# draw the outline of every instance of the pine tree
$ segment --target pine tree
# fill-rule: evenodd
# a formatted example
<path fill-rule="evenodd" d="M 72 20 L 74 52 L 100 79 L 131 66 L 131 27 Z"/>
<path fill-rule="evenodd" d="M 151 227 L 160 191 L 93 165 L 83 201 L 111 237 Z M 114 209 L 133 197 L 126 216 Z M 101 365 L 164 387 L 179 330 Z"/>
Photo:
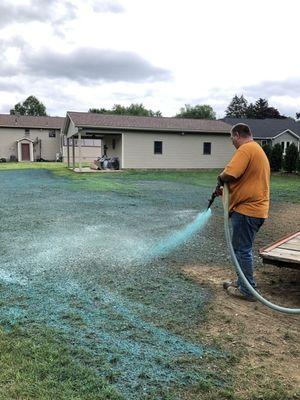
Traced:
<path fill-rule="evenodd" d="M 246 117 L 251 119 L 256 118 L 256 112 L 255 107 L 253 103 L 250 103 L 248 107 L 247 108 L 246 113 Z"/>
<path fill-rule="evenodd" d="M 254 108 L 255 112 L 255 118 L 262 119 L 266 118 L 266 115 L 269 107 L 268 102 L 266 99 L 260 98 L 256 101 Z"/>
<path fill-rule="evenodd" d="M 246 114 L 248 106 L 247 100 L 246 100 L 242 94 L 239 98 L 239 96 L 235 95 L 231 101 L 231 102 L 225 112 L 226 112 L 226 117 L 231 118 L 242 118 L 246 117 Z"/>

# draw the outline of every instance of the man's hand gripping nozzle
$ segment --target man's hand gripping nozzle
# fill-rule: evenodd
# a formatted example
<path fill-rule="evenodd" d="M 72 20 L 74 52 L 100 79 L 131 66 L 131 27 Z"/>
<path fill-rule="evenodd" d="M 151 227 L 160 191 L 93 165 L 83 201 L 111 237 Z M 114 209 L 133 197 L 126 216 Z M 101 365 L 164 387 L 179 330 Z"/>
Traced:
<path fill-rule="evenodd" d="M 218 182 L 216 187 L 209 200 L 209 201 L 208 205 L 207 210 L 210 208 L 214 201 L 216 197 L 217 197 L 223 194 L 222 193 L 223 181 L 218 176 Z"/>

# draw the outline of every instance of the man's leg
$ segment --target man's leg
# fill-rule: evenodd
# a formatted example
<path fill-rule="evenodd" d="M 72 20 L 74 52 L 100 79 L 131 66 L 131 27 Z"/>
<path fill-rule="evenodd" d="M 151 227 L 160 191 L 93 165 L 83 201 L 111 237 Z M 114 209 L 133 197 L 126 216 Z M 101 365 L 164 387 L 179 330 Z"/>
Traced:
<path fill-rule="evenodd" d="M 254 272 L 253 263 L 253 245 L 256 234 L 264 222 L 264 218 L 256 218 L 243 215 L 236 212 L 233 212 L 231 216 L 232 228 L 232 244 L 237 258 L 241 268 L 243 271 L 249 283 L 254 287 L 256 286 L 254 277 L 253 272 Z M 237 284 L 240 290 L 245 296 L 252 297 L 251 293 L 249 291 L 243 283 L 240 277 L 238 277 Z"/>

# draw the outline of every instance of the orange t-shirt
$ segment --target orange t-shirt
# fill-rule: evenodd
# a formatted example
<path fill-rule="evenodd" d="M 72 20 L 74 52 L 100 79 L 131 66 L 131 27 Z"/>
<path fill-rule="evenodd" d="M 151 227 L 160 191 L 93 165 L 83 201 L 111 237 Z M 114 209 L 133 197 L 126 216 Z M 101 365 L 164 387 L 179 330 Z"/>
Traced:
<path fill-rule="evenodd" d="M 259 218 L 267 218 L 269 209 L 270 168 L 268 159 L 260 145 L 253 141 L 250 141 L 240 146 L 234 154 L 232 158 L 223 171 L 232 176 L 238 180 L 229 183 L 230 199 L 229 211 L 235 211 L 247 216 Z"/>

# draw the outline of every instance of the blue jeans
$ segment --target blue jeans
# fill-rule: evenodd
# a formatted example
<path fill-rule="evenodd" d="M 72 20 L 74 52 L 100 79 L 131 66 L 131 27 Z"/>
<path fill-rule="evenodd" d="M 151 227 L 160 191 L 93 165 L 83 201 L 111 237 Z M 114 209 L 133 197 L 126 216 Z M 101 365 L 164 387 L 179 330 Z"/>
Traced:
<path fill-rule="evenodd" d="M 232 235 L 232 243 L 235 254 L 242 269 L 249 283 L 254 287 L 256 286 L 255 280 L 253 274 L 254 270 L 253 263 L 253 245 L 256 234 L 264 222 L 265 218 L 260 218 L 250 217 L 236 212 L 231 213 Z M 252 295 L 243 283 L 238 275 L 237 284 L 241 292 L 245 295 L 251 297 Z"/>

